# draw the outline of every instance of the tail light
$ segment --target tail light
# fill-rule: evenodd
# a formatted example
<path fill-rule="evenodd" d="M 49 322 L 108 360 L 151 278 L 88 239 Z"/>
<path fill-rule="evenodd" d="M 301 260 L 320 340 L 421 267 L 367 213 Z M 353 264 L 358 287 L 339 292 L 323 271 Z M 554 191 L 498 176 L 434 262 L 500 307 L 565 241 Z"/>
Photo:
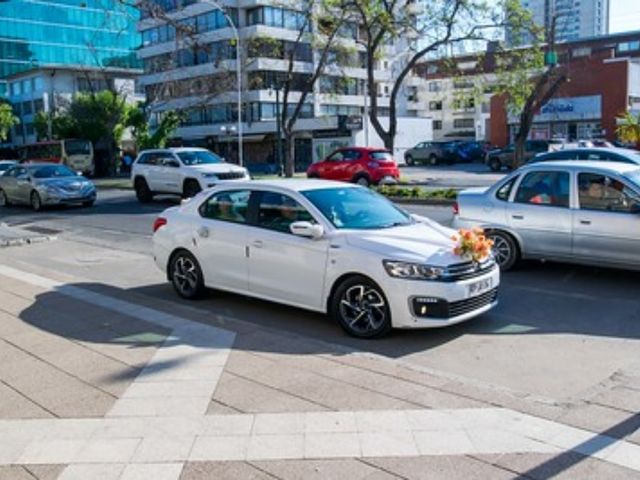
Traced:
<path fill-rule="evenodd" d="M 454 216 L 459 214 L 459 206 L 458 202 L 454 202 L 452 206 Z"/>
<path fill-rule="evenodd" d="M 153 225 L 153 231 L 154 233 L 163 226 L 167 224 L 167 219 L 163 217 L 157 217 L 154 222 Z"/>

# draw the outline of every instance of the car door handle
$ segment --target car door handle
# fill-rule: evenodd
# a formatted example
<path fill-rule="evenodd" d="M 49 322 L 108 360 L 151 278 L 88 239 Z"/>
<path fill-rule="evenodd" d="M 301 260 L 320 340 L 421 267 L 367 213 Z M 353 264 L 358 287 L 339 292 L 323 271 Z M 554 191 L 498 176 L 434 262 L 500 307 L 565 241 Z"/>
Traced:
<path fill-rule="evenodd" d="M 252 246 L 256 248 L 262 248 L 264 244 L 263 243 L 261 240 L 256 240 L 252 242 Z"/>
<path fill-rule="evenodd" d="M 523 220 L 524 218 L 524 216 L 522 215 L 512 215 L 512 218 L 516 220 Z"/>
<path fill-rule="evenodd" d="M 200 237 L 205 238 L 209 237 L 210 231 L 208 227 L 202 226 L 197 229 L 197 233 Z"/>
<path fill-rule="evenodd" d="M 591 221 L 589 220 L 580 220 L 580 224 L 585 225 L 591 225 Z"/>

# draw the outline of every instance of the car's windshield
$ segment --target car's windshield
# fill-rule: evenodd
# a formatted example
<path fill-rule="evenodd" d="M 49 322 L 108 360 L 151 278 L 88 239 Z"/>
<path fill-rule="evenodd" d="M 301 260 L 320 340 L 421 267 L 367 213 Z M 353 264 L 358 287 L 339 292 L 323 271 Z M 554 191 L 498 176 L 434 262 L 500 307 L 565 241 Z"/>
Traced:
<path fill-rule="evenodd" d="M 638 190 L 640 191 L 640 169 L 638 169 L 626 173 L 625 175 L 628 179 L 632 180 L 631 181 L 637 189 Z"/>
<path fill-rule="evenodd" d="M 66 140 L 65 143 L 65 150 L 68 155 L 88 155 L 92 152 L 90 151 L 91 145 L 89 141 L 83 140 Z"/>
<path fill-rule="evenodd" d="M 397 207 L 380 195 L 368 189 L 360 188 L 347 187 L 343 188 L 328 188 L 305 191 L 301 192 L 310 202 L 314 204 L 335 227 L 341 229 L 376 229 L 407 225 L 414 222 L 410 215 Z"/>
<path fill-rule="evenodd" d="M 51 165 L 32 169 L 32 176 L 35 178 L 55 178 L 76 176 L 77 174 L 65 166 L 61 165 Z"/>
<path fill-rule="evenodd" d="M 208 151 L 183 151 L 177 153 L 178 156 L 183 163 L 183 164 L 188 166 L 204 164 L 211 164 L 222 163 L 222 159 L 216 155 Z"/>

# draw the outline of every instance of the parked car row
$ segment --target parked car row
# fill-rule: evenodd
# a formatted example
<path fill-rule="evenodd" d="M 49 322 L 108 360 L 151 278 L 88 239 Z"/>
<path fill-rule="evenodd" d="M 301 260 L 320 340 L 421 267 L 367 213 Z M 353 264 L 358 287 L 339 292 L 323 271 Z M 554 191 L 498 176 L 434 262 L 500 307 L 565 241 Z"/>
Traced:
<path fill-rule="evenodd" d="M 432 141 L 428 142 L 422 142 L 405 152 L 405 162 L 409 167 L 420 163 L 435 166 L 443 163 L 450 164 L 458 162 L 463 162 L 467 163 L 477 161 L 482 161 L 490 147 L 486 142 L 474 141 L 451 141 L 445 142 Z"/>

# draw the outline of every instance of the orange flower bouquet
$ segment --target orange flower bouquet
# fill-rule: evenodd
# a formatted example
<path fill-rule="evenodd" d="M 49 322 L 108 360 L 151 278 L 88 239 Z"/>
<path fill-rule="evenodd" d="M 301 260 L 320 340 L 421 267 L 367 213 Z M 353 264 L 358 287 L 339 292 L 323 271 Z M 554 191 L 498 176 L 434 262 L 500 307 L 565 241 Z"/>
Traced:
<path fill-rule="evenodd" d="M 482 228 L 475 228 L 471 230 L 463 229 L 459 230 L 457 235 L 454 235 L 450 238 L 457 243 L 453 250 L 453 253 L 461 257 L 470 259 L 474 262 L 478 263 L 483 261 L 489 257 L 494 242 L 486 237 Z"/>

